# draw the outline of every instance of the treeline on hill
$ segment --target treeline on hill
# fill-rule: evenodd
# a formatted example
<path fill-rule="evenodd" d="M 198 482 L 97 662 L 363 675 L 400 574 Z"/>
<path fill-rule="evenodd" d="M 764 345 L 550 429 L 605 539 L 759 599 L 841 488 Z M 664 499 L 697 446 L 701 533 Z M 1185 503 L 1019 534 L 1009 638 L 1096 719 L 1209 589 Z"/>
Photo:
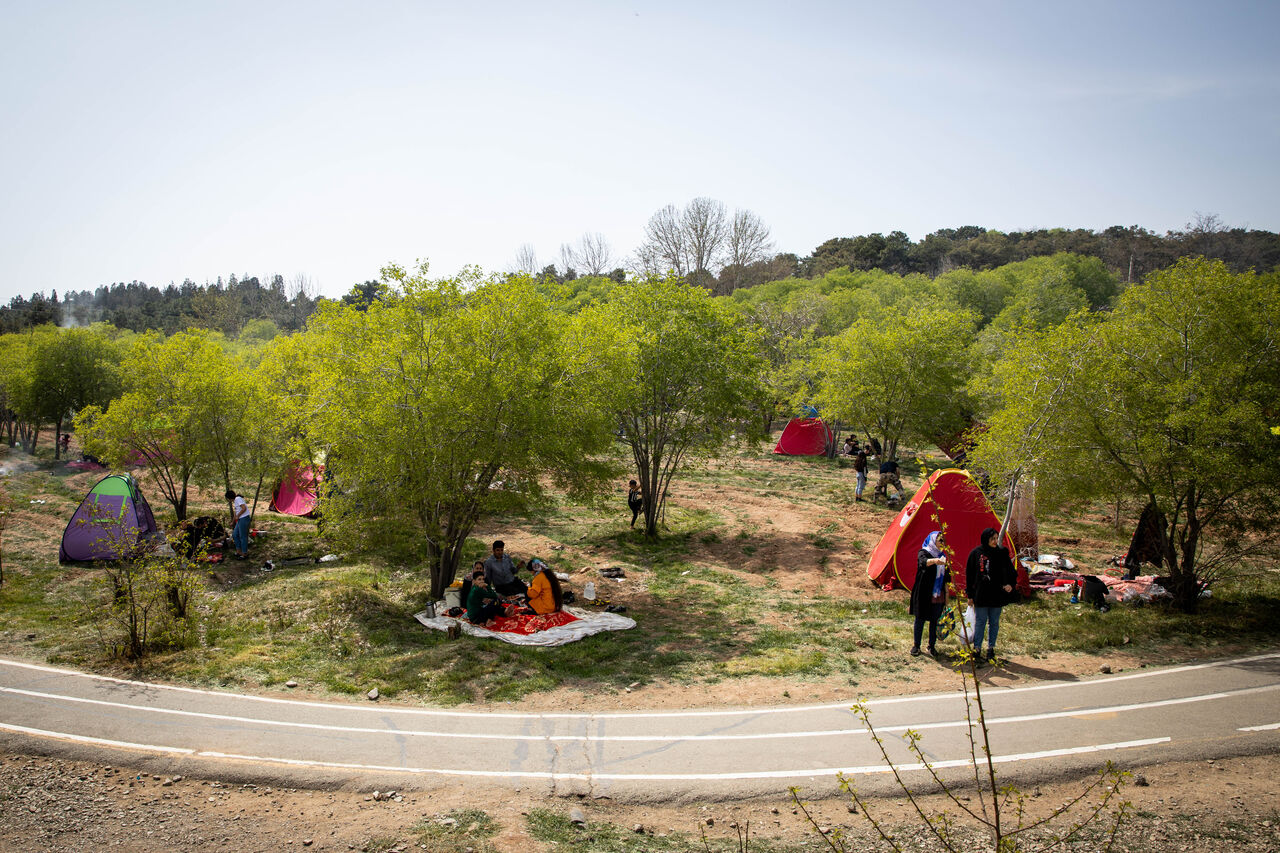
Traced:
<path fill-rule="evenodd" d="M 1247 567 L 1276 548 L 1271 529 L 1280 501 L 1280 272 L 1235 271 L 1224 261 L 1190 256 L 1129 284 L 1096 257 L 1058 252 L 983 270 L 960 268 L 934 276 L 838 267 L 816 278 L 790 277 L 718 296 L 677 276 L 628 278 L 466 274 L 442 280 L 394 267 L 340 301 L 320 300 L 300 331 L 273 335 L 274 320 L 251 321 L 236 335 L 204 329 L 139 334 L 107 324 L 0 335 L 0 403 L 6 440 L 34 453 L 44 430 L 72 420 L 88 451 L 116 465 L 144 459 L 178 518 L 184 517 L 188 483 L 256 490 L 291 460 L 324 460 L 330 480 L 326 534 L 357 549 L 376 541 L 428 566 L 436 593 L 453 579 L 465 539 L 479 518 L 536 504 L 550 482 L 573 494 L 598 494 L 618 477 L 635 476 L 645 496 L 646 534 L 656 536 L 669 483 L 691 461 L 763 434 L 770 423 L 812 403 L 837 427 L 879 439 L 886 450 L 939 444 L 979 424 L 968 463 L 985 469 L 997 491 L 1034 481 L 1041 507 L 1083 506 L 1100 499 L 1156 506 L 1163 566 L 1181 607 L 1195 609 L 1203 583 Z M 610 451 L 621 424 L 627 464 Z"/>
<path fill-rule="evenodd" d="M 737 215 L 749 217 L 747 236 L 758 235 L 757 251 L 728 252 L 722 263 L 703 265 L 695 255 L 684 269 L 685 246 L 663 248 L 653 236 L 638 249 L 633 265 L 640 275 L 670 270 L 718 295 L 782 279 L 818 279 L 836 271 L 881 271 L 898 275 L 917 274 L 933 278 L 958 269 L 985 271 L 1037 257 L 1066 253 L 1095 258 L 1121 283 L 1140 281 L 1150 272 L 1168 267 L 1179 257 L 1200 256 L 1223 261 L 1235 272 L 1272 270 L 1280 266 L 1280 233 L 1224 226 L 1216 216 L 1201 216 L 1180 230 L 1160 235 L 1138 226 L 1113 226 L 1101 231 L 1054 228 L 1005 233 L 976 226 L 940 229 L 915 242 L 901 231 L 831 238 L 803 257 L 790 253 L 771 253 L 767 227 L 747 211 Z M 300 329 L 320 301 L 307 277 L 246 276 L 199 285 L 189 280 L 160 288 L 137 281 L 100 286 L 96 290 L 17 296 L 0 309 L 0 332 L 12 332 L 40 325 L 85 326 L 99 321 L 136 332 L 155 330 L 170 334 L 183 329 L 202 328 L 237 336 L 252 321 L 266 321 L 273 326 L 258 326 L 258 334 Z M 610 260 L 608 246 L 598 234 L 584 237 L 585 252 L 562 247 L 562 264 L 516 264 L 534 279 L 564 283 L 585 279 L 573 287 L 581 293 L 626 280 L 625 270 L 584 262 L 584 258 Z M 356 284 L 342 300 L 348 304 L 369 304 L 379 293 L 378 281 Z M 736 232 L 729 226 L 724 239 L 732 247 Z M 649 224 L 652 231 L 663 215 L 660 211 Z"/>

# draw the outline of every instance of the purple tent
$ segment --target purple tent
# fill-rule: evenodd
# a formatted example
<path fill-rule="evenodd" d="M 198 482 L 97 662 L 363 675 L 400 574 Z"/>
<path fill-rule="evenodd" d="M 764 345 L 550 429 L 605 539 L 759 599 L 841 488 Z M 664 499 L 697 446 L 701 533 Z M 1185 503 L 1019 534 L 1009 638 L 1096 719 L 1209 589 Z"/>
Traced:
<path fill-rule="evenodd" d="M 60 562 L 120 559 L 142 539 L 159 531 L 151 510 L 132 475 L 112 475 L 104 476 L 83 499 L 64 531 L 59 556 Z"/>

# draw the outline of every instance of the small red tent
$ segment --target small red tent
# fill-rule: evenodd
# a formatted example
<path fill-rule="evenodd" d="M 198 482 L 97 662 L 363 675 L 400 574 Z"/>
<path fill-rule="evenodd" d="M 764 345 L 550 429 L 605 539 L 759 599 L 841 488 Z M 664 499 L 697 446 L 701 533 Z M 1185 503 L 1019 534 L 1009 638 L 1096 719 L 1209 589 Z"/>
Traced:
<path fill-rule="evenodd" d="M 960 588 L 964 587 L 964 564 L 971 550 L 980 544 L 981 531 L 986 528 L 1000 529 L 1000 521 L 981 489 L 966 470 L 947 469 L 933 472 L 910 501 L 903 507 L 872 553 L 868 568 L 869 578 L 886 590 L 899 586 L 910 590 L 915 578 L 918 553 L 928 533 L 945 525 L 946 536 L 955 560 L 952 566 L 952 581 Z M 1000 543 L 1012 554 L 1016 553 L 1006 533 Z"/>
<path fill-rule="evenodd" d="M 270 511 L 291 515 L 310 517 L 314 516 L 318 499 L 317 490 L 317 481 L 323 473 L 323 466 L 304 466 L 298 462 L 294 462 L 280 481 L 275 486 L 269 506 Z"/>
<path fill-rule="evenodd" d="M 794 418 L 788 423 L 774 449 L 774 453 L 786 455 L 823 455 L 834 438 L 832 431 L 820 418 Z"/>

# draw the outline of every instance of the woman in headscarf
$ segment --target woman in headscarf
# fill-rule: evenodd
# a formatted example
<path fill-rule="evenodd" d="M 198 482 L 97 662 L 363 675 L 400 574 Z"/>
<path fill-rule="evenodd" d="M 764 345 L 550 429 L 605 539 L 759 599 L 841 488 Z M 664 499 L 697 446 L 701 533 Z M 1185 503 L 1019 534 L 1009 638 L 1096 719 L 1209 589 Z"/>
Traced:
<path fill-rule="evenodd" d="M 529 565 L 534 572 L 528 591 L 528 603 L 533 612 L 539 615 L 545 615 L 561 611 L 563 603 L 563 594 L 560 582 L 548 565 L 540 559 L 534 558 Z"/>
<path fill-rule="evenodd" d="M 944 550 L 945 538 L 940 531 L 932 531 L 926 538 L 917 556 L 917 571 L 911 594 L 909 611 L 915 618 L 913 632 L 913 645 L 910 652 L 912 656 L 919 656 L 921 652 L 920 644 L 925 623 L 929 626 L 928 654 L 937 655 L 936 644 L 938 623 L 945 608 L 950 575 Z"/>
<path fill-rule="evenodd" d="M 999 531 L 988 527 L 981 534 L 980 544 L 971 551 L 966 562 L 966 593 L 974 607 L 975 617 L 973 644 L 975 655 L 979 663 L 983 661 L 982 647 L 984 635 L 989 625 L 986 658 L 988 662 L 995 663 L 995 648 L 1002 606 L 1013 591 L 1017 581 L 1017 574 L 1007 549 L 999 545 Z"/>

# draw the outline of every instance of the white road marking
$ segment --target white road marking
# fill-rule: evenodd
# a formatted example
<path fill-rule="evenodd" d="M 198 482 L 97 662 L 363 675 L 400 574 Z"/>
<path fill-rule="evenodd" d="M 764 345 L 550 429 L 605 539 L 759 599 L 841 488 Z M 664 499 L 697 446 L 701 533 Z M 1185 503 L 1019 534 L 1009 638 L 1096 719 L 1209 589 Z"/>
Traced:
<path fill-rule="evenodd" d="M 1280 722 L 1256 726 L 1238 728 L 1237 730 L 1243 732 L 1253 732 L 1275 730 L 1280 729 Z"/>
<path fill-rule="evenodd" d="M 735 741 L 866 735 L 866 728 L 807 731 L 791 731 L 739 734 L 687 735 L 559 735 L 448 732 L 348 726 L 267 719 L 156 707 L 4 687 L 0 687 L 0 692 L 40 699 L 113 708 L 120 710 L 257 725 L 354 734 L 386 734 L 401 736 L 508 741 L 565 742 L 636 742 Z M 987 725 L 1030 722 L 1124 712 L 1214 700 L 1280 689 L 1278 684 L 1194 696 L 1137 703 L 987 719 Z M 877 731 L 885 733 L 967 727 L 975 724 L 967 720 L 946 721 L 878 727 Z"/>
<path fill-rule="evenodd" d="M 0 665 L 142 688 L 290 706 L 324 708 L 377 713 L 383 715 L 406 715 L 496 719 L 630 719 L 760 715 L 825 710 L 848 710 L 853 700 L 837 703 L 795 706 L 774 706 L 761 708 L 709 709 L 657 712 L 539 713 L 470 711 L 358 705 L 277 698 L 129 680 L 11 660 L 0 660 Z M 1162 669 L 1081 681 L 1071 681 L 1011 688 L 986 688 L 1002 696 L 1016 693 L 1111 684 L 1121 681 L 1155 677 L 1205 669 L 1280 658 L 1278 652 L 1228 660 Z M 961 693 L 952 693 L 880 698 L 864 701 L 869 706 L 958 699 Z"/>
<path fill-rule="evenodd" d="M 119 746 L 138 750 L 181 754 L 199 758 L 247 761 L 325 769 L 364 770 L 421 774 L 499 778 L 530 778 L 551 780 L 666 781 L 721 781 L 825 776 L 840 773 L 847 775 L 893 772 L 894 768 L 887 765 L 878 765 L 732 773 L 688 774 L 579 774 L 542 771 L 498 771 L 369 765 L 276 757 L 243 755 L 114 741 L 0 723 L 0 729 L 61 740 L 98 745 Z M 1172 741 L 1169 737 L 1149 739 L 995 756 L 993 763 L 1008 763 L 1149 746 Z M 934 770 L 972 766 L 972 759 L 957 759 L 929 763 Z M 896 764 L 897 772 L 925 770 L 926 764 Z"/>
<path fill-rule="evenodd" d="M 99 738 L 81 735 L 53 732 L 16 725 L 0 723 L 0 729 L 14 732 L 96 745 L 187 755 L 192 755 L 196 753 L 194 749 L 143 744 Z"/>

